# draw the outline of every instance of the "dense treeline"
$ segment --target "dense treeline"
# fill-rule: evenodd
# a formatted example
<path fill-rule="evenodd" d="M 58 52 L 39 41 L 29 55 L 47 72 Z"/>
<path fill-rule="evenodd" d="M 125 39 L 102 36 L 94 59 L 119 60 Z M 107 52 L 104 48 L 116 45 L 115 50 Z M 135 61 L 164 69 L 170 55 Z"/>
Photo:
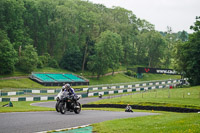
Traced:
<path fill-rule="evenodd" d="M 187 41 L 188 35 L 185 31 L 174 34 L 169 27 L 166 32 L 161 32 L 155 31 L 154 26 L 147 21 L 136 17 L 136 15 L 131 11 L 118 7 L 108 8 L 100 4 L 94 4 L 86 1 L 76 0 L 0 0 L 0 44 L 1 74 L 13 72 L 15 67 L 27 72 L 31 72 L 36 67 L 41 68 L 45 66 L 57 67 L 61 67 L 69 70 L 76 71 L 88 69 L 99 76 L 106 72 L 109 67 L 114 71 L 118 68 L 120 64 L 127 65 L 142 65 L 152 67 L 161 67 L 168 68 L 173 66 L 171 63 L 173 62 L 172 53 L 176 41 Z"/>
<path fill-rule="evenodd" d="M 189 37 L 188 41 L 186 42 L 177 41 L 174 50 L 174 56 L 176 64 L 174 65 L 175 69 L 183 73 L 185 77 L 187 77 L 188 78 L 191 85 L 200 85 L 200 47 L 200 16 L 198 17 L 196 17 L 196 21 L 194 24 L 194 26 L 191 26 L 190 29 L 194 30 L 193 34 L 190 34 Z"/>

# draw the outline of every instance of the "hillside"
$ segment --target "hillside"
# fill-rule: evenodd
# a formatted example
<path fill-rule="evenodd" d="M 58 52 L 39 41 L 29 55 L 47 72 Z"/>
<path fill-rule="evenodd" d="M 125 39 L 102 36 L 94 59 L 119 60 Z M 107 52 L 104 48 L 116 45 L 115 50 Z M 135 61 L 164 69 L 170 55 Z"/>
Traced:
<path fill-rule="evenodd" d="M 144 77 L 141 79 L 139 79 L 125 75 L 124 72 L 121 72 L 114 75 L 115 76 L 109 75 L 112 73 L 107 74 L 107 76 L 103 76 L 98 79 L 95 77 L 91 77 L 92 74 L 89 72 L 86 73 L 87 76 L 83 76 L 86 78 L 90 80 L 90 85 L 105 84 L 121 83 L 134 82 L 144 81 L 157 80 L 174 79 L 178 79 L 181 77 L 179 76 L 170 75 L 154 74 L 144 74 Z M 17 73 L 12 74 L 12 76 L 8 75 L 1 76 L 0 85 L 0 89 L 5 88 L 60 88 L 58 87 L 46 87 L 39 84 L 33 81 L 28 78 L 28 74 L 24 74 L 20 72 L 16 72 Z M 45 68 L 43 69 L 36 69 L 35 72 L 44 72 L 61 73 L 59 72 L 66 73 L 72 73 L 72 72 L 62 69 L 49 68 Z M 80 71 L 78 74 L 78 72 L 74 74 L 80 75 Z M 21 76 L 25 76 L 26 77 L 21 77 Z M 10 80 L 9 78 L 10 76 Z M 20 76 L 19 74 L 20 73 Z"/>

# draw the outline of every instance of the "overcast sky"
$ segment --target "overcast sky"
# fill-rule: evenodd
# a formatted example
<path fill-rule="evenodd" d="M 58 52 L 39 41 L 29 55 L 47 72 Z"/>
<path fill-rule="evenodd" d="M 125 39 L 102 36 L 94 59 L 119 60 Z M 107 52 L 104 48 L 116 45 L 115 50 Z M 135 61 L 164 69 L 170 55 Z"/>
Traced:
<path fill-rule="evenodd" d="M 167 31 L 167 26 L 171 27 L 173 32 L 183 31 L 184 30 L 190 33 L 192 32 L 189 28 L 190 26 L 194 24 L 196 16 L 200 16 L 200 0 L 89 0 L 90 2 L 95 3 L 99 3 L 105 5 L 105 6 L 110 8 L 113 6 L 119 6 L 132 11 L 138 18 L 144 19 L 155 25 L 155 29 L 159 31 Z"/>

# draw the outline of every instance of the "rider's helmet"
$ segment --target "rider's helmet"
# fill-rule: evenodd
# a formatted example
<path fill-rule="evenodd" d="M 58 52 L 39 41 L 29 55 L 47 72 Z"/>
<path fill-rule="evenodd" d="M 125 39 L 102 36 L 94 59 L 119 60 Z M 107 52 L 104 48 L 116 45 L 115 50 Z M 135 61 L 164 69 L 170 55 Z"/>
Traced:
<path fill-rule="evenodd" d="M 66 89 L 67 88 L 70 88 L 70 84 L 65 84 Z"/>

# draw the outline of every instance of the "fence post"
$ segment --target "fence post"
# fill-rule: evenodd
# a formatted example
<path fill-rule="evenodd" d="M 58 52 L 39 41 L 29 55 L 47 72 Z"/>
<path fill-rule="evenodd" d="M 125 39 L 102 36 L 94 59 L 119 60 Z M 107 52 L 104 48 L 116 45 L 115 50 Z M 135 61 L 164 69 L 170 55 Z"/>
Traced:
<path fill-rule="evenodd" d="M 200 91 L 199 93 L 199 99 L 200 97 Z"/>
<path fill-rule="evenodd" d="M 155 98 L 157 98 L 157 92 L 156 90 Z"/>
<path fill-rule="evenodd" d="M 168 90 L 168 98 L 170 98 L 170 90 Z"/>

